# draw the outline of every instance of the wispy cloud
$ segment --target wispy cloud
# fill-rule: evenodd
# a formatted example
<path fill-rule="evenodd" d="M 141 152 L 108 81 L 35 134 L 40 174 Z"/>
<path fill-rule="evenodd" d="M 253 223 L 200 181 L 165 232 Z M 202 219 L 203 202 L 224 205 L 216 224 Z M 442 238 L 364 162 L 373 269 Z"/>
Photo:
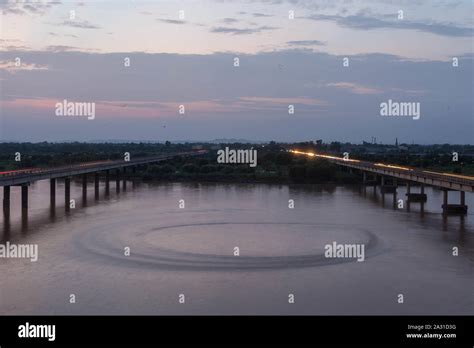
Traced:
<path fill-rule="evenodd" d="M 222 22 L 227 24 L 231 24 L 239 22 L 240 21 L 234 18 L 224 18 L 222 21 Z"/>
<path fill-rule="evenodd" d="M 378 89 L 364 86 L 359 84 L 348 82 L 337 82 L 333 83 L 329 83 L 325 86 L 338 88 L 342 89 L 347 90 L 355 94 L 364 95 L 368 95 L 379 94 L 383 93 L 383 90 Z"/>
<path fill-rule="evenodd" d="M 64 45 L 50 45 L 45 48 L 46 51 L 55 52 L 63 52 L 72 51 L 76 51 L 80 50 L 80 48 L 72 46 Z"/>
<path fill-rule="evenodd" d="M 297 104 L 309 106 L 325 106 L 329 104 L 326 101 L 310 97 L 302 96 L 297 97 L 241 97 L 239 98 L 242 103 L 247 104 L 257 104 L 278 105 L 282 105 Z"/>
<path fill-rule="evenodd" d="M 215 27 L 210 30 L 210 32 L 215 33 L 221 33 L 235 35 L 245 35 L 259 33 L 265 31 L 273 30 L 278 29 L 277 27 L 265 26 L 259 26 L 261 27 L 252 28 L 248 28 L 240 29 L 242 28 L 221 27 Z"/>
<path fill-rule="evenodd" d="M 75 28 L 88 29 L 100 29 L 100 27 L 85 20 L 66 20 L 61 23 L 57 25 L 62 26 L 67 26 Z"/>
<path fill-rule="evenodd" d="M 182 20 L 165 19 L 162 19 L 158 18 L 157 21 L 158 21 L 169 24 L 185 24 L 186 22 Z"/>
<path fill-rule="evenodd" d="M 2 0 L 0 3 L 0 7 L 3 15 L 13 14 L 14 15 L 41 15 L 46 13 L 46 11 L 56 5 L 60 5 L 62 1 L 44 1 L 40 0 L 34 1 L 24 1 L 20 2 L 14 1 L 8 1 Z"/>
<path fill-rule="evenodd" d="M 46 70 L 49 68 L 45 65 L 41 65 L 33 63 L 22 62 L 19 66 L 16 65 L 14 61 L 10 61 L 2 60 L 4 61 L 0 61 L 0 70 L 5 70 L 11 73 L 15 73 L 21 71 L 27 71 L 42 70 Z"/>
<path fill-rule="evenodd" d="M 387 28 L 392 29 L 404 29 L 421 31 L 443 36 L 464 37 L 468 37 L 474 35 L 474 29 L 470 27 L 465 27 L 457 26 L 451 23 L 446 23 L 432 22 L 428 23 L 416 22 L 404 19 L 400 20 L 395 19 L 391 20 L 387 19 L 387 16 L 371 17 L 361 13 L 348 16 L 315 14 L 305 18 L 316 21 L 335 21 L 339 26 L 354 29 L 367 30 Z"/>
<path fill-rule="evenodd" d="M 326 42 L 321 41 L 317 40 L 296 40 L 294 41 L 288 41 L 287 44 L 291 46 L 322 46 L 326 45 Z"/>
<path fill-rule="evenodd" d="M 273 17 L 273 15 L 262 13 L 253 13 L 252 15 L 255 17 Z"/>

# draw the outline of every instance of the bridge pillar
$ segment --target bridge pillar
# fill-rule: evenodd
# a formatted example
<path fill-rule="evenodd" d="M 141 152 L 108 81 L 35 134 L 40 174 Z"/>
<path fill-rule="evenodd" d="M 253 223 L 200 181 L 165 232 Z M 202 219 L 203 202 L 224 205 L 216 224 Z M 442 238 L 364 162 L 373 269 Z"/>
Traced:
<path fill-rule="evenodd" d="M 406 193 L 407 198 L 406 200 L 407 210 L 409 213 L 410 209 L 410 203 L 411 185 L 410 181 L 407 181 L 406 184 Z"/>
<path fill-rule="evenodd" d="M 443 211 L 446 212 L 447 212 L 448 198 L 448 191 L 449 190 L 445 189 L 443 191 Z"/>
<path fill-rule="evenodd" d="M 51 207 L 53 207 L 55 206 L 56 192 L 56 179 L 50 179 L 50 203 Z"/>
<path fill-rule="evenodd" d="M 397 187 L 395 184 L 393 194 L 393 209 L 396 209 L 397 207 Z"/>
<path fill-rule="evenodd" d="M 374 176 L 374 180 L 375 182 L 373 188 L 373 195 L 375 198 L 376 194 L 377 185 L 378 179 L 378 177 L 375 173 Z"/>
<path fill-rule="evenodd" d="M 71 178 L 67 177 L 65 179 L 65 210 L 68 211 L 70 210 L 70 179 Z"/>
<path fill-rule="evenodd" d="M 82 198 L 84 203 L 86 203 L 87 199 L 87 174 L 83 174 L 82 177 Z"/>
<path fill-rule="evenodd" d="M 125 192 L 127 185 L 126 171 L 126 167 L 124 167 L 123 170 L 123 189 Z"/>
<path fill-rule="evenodd" d="M 28 185 L 26 184 L 21 186 L 21 198 L 22 210 L 25 211 L 28 209 Z"/>
<path fill-rule="evenodd" d="M 94 178 L 94 186 L 95 200 L 98 200 L 99 198 L 99 174 L 100 173 L 96 172 Z"/>
<path fill-rule="evenodd" d="M 10 210 L 10 197 L 11 187 L 9 186 L 4 186 L 3 205 L 3 209 L 5 214 L 9 214 Z"/>
<path fill-rule="evenodd" d="M 120 169 L 117 169 L 116 172 L 116 192 L 119 193 L 120 191 Z"/>
<path fill-rule="evenodd" d="M 423 183 L 422 182 L 420 189 L 421 196 L 424 197 L 425 193 L 424 192 L 425 187 Z M 420 213 L 423 214 L 424 214 L 424 205 L 425 201 L 422 200 L 421 204 L 420 205 Z"/>
<path fill-rule="evenodd" d="M 106 195 L 109 195 L 110 191 L 110 170 L 106 170 L 106 174 L 105 181 L 106 179 L 105 186 Z"/>
<path fill-rule="evenodd" d="M 465 193 L 462 191 L 460 191 L 460 204 L 448 204 L 448 190 L 446 189 L 444 190 L 443 207 L 442 205 L 443 211 L 443 215 L 452 214 L 464 215 L 467 214 L 467 210 L 468 208 L 465 204 Z"/>

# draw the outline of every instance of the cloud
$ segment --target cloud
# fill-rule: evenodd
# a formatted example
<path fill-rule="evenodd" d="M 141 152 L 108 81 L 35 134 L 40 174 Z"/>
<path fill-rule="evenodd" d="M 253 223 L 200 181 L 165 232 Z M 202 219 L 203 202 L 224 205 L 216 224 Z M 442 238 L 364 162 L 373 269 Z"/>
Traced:
<path fill-rule="evenodd" d="M 303 96 L 297 97 L 240 97 L 239 99 L 242 103 L 247 105 L 252 104 L 275 105 L 277 106 L 295 104 L 310 106 L 325 106 L 329 104 L 326 101 L 315 98 Z"/>
<path fill-rule="evenodd" d="M 316 21 L 335 21 L 339 26 L 347 28 L 363 30 L 381 29 L 385 28 L 392 29 L 404 29 L 421 31 L 443 36 L 462 37 L 471 37 L 474 33 L 474 29 L 469 27 L 463 27 L 457 26 L 451 23 L 441 23 L 437 22 L 425 23 L 411 21 L 403 19 L 404 20 L 388 20 L 386 16 L 378 17 L 371 17 L 367 16 L 360 12 L 359 14 L 347 16 L 315 14 L 304 18 Z"/>
<path fill-rule="evenodd" d="M 50 45 L 45 48 L 46 51 L 54 52 L 58 52 L 73 51 L 81 50 L 80 48 L 72 46 L 62 45 Z"/>
<path fill-rule="evenodd" d="M 70 51 L 60 51 L 19 51 L 2 52 L 2 80 L 3 134 L 17 138 L 34 141 L 69 139 L 79 140 L 112 138 L 119 134 L 127 138 L 145 139 L 150 136 L 160 139 L 193 139 L 197 133 L 201 139 L 232 136 L 254 139 L 271 139 L 285 141 L 312 139 L 319 134 L 327 139 L 343 141 L 360 141 L 376 134 L 383 141 L 396 137 L 421 142 L 472 142 L 472 92 L 473 57 L 465 57 L 455 72 L 447 61 L 412 61 L 391 55 L 377 54 L 353 55 L 350 62 L 356 67 L 348 70 L 342 67 L 341 56 L 328 53 L 300 50 L 274 51 L 240 55 L 241 68 L 233 67 L 234 53 L 215 53 L 206 55 L 127 52 L 127 56 L 136 62 L 128 72 L 122 64 L 124 53 L 102 53 Z M 97 115 L 96 122 L 81 124 L 56 118 L 48 100 L 64 100 L 97 102 Z M 416 101 L 422 104 L 421 120 L 408 124 L 405 120 L 380 118 L 379 110 L 380 100 L 389 98 L 399 101 Z M 25 64 L 24 68 L 33 71 L 6 72 L 19 55 Z M 12 101 L 10 97 L 20 93 L 32 100 Z M 185 105 L 186 115 L 179 115 L 177 111 L 180 104 Z M 289 104 L 295 105 L 295 115 L 288 115 Z M 167 125 L 166 132 L 160 133 L 164 121 Z"/>
<path fill-rule="evenodd" d="M 0 39 L 0 51 L 23 51 L 30 50 L 31 48 L 25 45 L 19 45 L 23 42 L 22 41 L 15 39 Z"/>
<path fill-rule="evenodd" d="M 263 26 L 255 28 L 245 28 L 245 29 L 226 27 L 215 27 L 210 30 L 210 32 L 215 33 L 221 33 L 235 35 L 246 35 L 250 34 L 259 33 L 265 31 L 273 30 L 278 29 L 277 27 Z"/>
<path fill-rule="evenodd" d="M 20 8 L 5 8 L 2 10 L 2 14 L 5 15 L 11 14 L 16 15 L 24 15 L 28 13 Z"/>
<path fill-rule="evenodd" d="M 225 18 L 221 21 L 227 24 L 231 24 L 239 22 L 240 21 L 234 18 Z"/>
<path fill-rule="evenodd" d="M 185 24 L 186 22 L 182 20 L 165 19 L 157 19 L 157 21 L 158 21 L 169 24 Z"/>
<path fill-rule="evenodd" d="M 11 1 L 7 1 L 3 0 L 0 4 L 0 8 L 2 9 L 2 14 L 6 15 L 10 14 L 17 15 L 40 15 L 44 14 L 51 8 L 56 5 L 60 5 L 62 1 L 40 1 L 42 0 L 34 1 L 25 1 L 21 2 Z"/>
<path fill-rule="evenodd" d="M 291 46 L 322 46 L 326 45 L 326 42 L 321 41 L 317 40 L 297 40 L 295 41 L 288 41 L 287 44 Z"/>
<path fill-rule="evenodd" d="M 87 29 L 100 29 L 100 27 L 89 22 L 85 20 L 82 21 L 78 20 L 66 20 L 61 23 L 57 25 L 63 26 L 67 26 L 76 28 Z"/>
<path fill-rule="evenodd" d="M 0 70 L 4 70 L 11 73 L 15 73 L 21 71 L 27 71 L 42 70 L 46 70 L 49 68 L 45 65 L 40 65 L 33 63 L 22 62 L 18 67 L 13 60 L 8 61 L 6 60 L 2 60 L 4 61 L 0 61 Z"/>
<path fill-rule="evenodd" d="M 379 89 L 367 87 L 359 84 L 348 82 L 336 82 L 334 83 L 327 83 L 325 86 L 338 88 L 347 90 L 355 94 L 364 95 L 368 95 L 379 94 L 383 93 L 383 91 Z"/>
<path fill-rule="evenodd" d="M 253 13 L 252 15 L 255 17 L 273 17 L 273 15 L 266 14 L 262 13 Z"/>

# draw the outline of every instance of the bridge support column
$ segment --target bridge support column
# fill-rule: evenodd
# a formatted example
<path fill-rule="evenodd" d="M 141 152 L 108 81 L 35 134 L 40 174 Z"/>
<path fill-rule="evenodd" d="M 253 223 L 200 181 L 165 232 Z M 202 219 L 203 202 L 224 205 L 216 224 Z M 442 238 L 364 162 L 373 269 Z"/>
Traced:
<path fill-rule="evenodd" d="M 120 169 L 117 169 L 116 172 L 116 192 L 119 193 L 120 191 Z"/>
<path fill-rule="evenodd" d="M 10 197 L 11 187 L 9 186 L 4 186 L 3 205 L 3 210 L 5 214 L 9 214 L 10 210 Z"/>
<path fill-rule="evenodd" d="M 68 211 L 70 210 L 70 179 L 71 178 L 67 177 L 65 179 L 65 210 Z"/>
<path fill-rule="evenodd" d="M 454 214 L 460 215 L 464 215 L 467 214 L 467 210 L 468 208 L 465 204 L 465 193 L 462 191 L 460 191 L 460 204 L 448 204 L 448 190 L 444 190 L 443 207 L 442 205 L 443 211 L 443 215 Z"/>
<path fill-rule="evenodd" d="M 83 174 L 82 177 L 82 197 L 83 203 L 86 203 L 87 201 L 87 174 Z"/>
<path fill-rule="evenodd" d="M 127 185 L 126 171 L 126 167 L 124 167 L 123 170 L 123 189 L 125 192 Z"/>
<path fill-rule="evenodd" d="M 94 176 L 94 186 L 95 200 L 98 200 L 99 198 L 99 174 L 97 171 Z"/>
<path fill-rule="evenodd" d="M 50 179 L 50 203 L 51 207 L 55 207 L 56 195 L 56 179 Z"/>
<path fill-rule="evenodd" d="M 109 195 L 110 191 L 110 171 L 108 170 L 106 170 L 105 183 L 105 189 L 106 195 Z"/>
<path fill-rule="evenodd" d="M 23 211 L 27 211 L 28 207 L 28 185 L 22 185 L 21 188 L 21 199 L 22 209 Z"/>
<path fill-rule="evenodd" d="M 397 209 L 397 186 L 395 186 L 393 194 L 393 209 Z"/>
<path fill-rule="evenodd" d="M 449 190 L 445 189 L 443 191 L 443 213 L 446 214 L 447 214 L 448 202 L 448 191 Z"/>
<path fill-rule="evenodd" d="M 424 197 L 425 193 L 424 192 L 425 187 L 423 183 L 422 182 L 420 189 L 421 196 Z M 420 213 L 423 214 L 424 214 L 424 205 L 425 201 L 422 201 L 420 205 Z"/>
<path fill-rule="evenodd" d="M 409 199 L 411 192 L 411 185 L 410 181 L 407 181 L 406 184 L 406 193 L 407 198 L 406 200 L 407 210 L 409 213 L 410 209 L 410 197 Z"/>
<path fill-rule="evenodd" d="M 393 181 L 393 209 L 397 209 L 397 195 L 398 183 L 397 178 L 394 178 Z"/>
<path fill-rule="evenodd" d="M 373 188 L 373 195 L 375 198 L 376 194 L 377 184 L 378 181 L 378 177 L 375 173 L 374 177 L 374 181 L 375 181 Z"/>

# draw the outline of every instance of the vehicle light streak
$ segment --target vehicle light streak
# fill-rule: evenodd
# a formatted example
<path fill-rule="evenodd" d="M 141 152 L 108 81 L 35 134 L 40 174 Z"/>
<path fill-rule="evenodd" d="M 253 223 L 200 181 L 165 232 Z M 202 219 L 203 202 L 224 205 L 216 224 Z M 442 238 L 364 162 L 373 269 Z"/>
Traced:
<path fill-rule="evenodd" d="M 310 152 L 305 152 L 294 150 L 289 150 L 289 152 L 297 154 L 301 154 L 313 157 L 323 158 L 327 159 L 336 160 L 347 162 L 356 162 L 354 163 L 360 162 L 359 160 L 349 159 L 347 159 L 339 157 L 326 155 L 318 154 Z"/>

